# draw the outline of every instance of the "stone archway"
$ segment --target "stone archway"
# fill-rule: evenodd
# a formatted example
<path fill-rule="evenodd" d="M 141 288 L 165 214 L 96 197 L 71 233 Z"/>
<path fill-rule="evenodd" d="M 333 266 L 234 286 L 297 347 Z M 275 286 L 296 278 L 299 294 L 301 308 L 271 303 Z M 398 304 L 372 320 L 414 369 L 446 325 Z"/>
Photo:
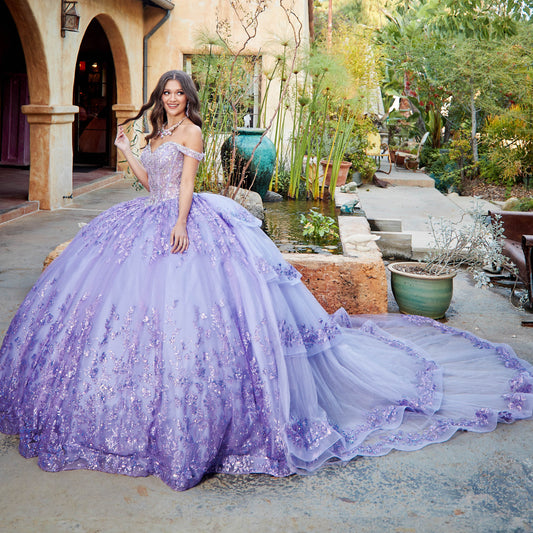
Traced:
<path fill-rule="evenodd" d="M 40 209 L 53 209 L 62 205 L 71 192 L 71 125 L 78 108 L 70 105 L 59 105 L 53 102 L 61 101 L 61 95 L 52 91 L 49 54 L 53 52 L 55 43 L 61 37 L 46 33 L 47 26 L 42 23 L 45 6 L 26 0 L 5 0 L 17 28 L 22 44 L 27 68 L 30 104 L 21 106 L 22 113 L 26 115 L 30 128 L 30 175 L 28 200 L 38 201 Z"/>
<path fill-rule="evenodd" d="M 74 172 L 84 169 L 88 171 L 99 167 L 109 167 L 112 163 L 113 143 L 115 127 L 112 107 L 116 103 L 117 95 L 117 88 L 114 62 L 109 42 L 106 34 L 97 18 L 93 18 L 85 30 L 78 52 L 74 77 L 73 104 L 79 107 L 79 111 L 74 122 L 73 133 L 74 137 L 73 148 Z"/>
<path fill-rule="evenodd" d="M 133 75 L 131 68 L 130 59 L 121 33 L 115 21 L 108 14 L 101 14 L 96 17 L 105 31 L 111 47 L 115 66 L 117 89 L 117 101 L 113 108 L 115 115 L 115 126 L 123 122 L 136 114 L 139 107 L 133 104 L 133 94 L 132 85 Z"/>
<path fill-rule="evenodd" d="M 111 15 L 104 13 L 100 13 L 92 18 L 87 27 L 86 31 L 96 21 L 103 30 L 107 39 L 112 54 L 115 85 L 115 100 L 112 106 L 112 110 L 114 114 L 109 133 L 113 139 L 116 134 L 117 124 L 134 115 L 137 110 L 137 106 L 132 103 L 133 97 L 131 63 L 130 59 L 123 35 L 117 23 Z M 112 143 L 110 161 L 111 165 L 117 165 L 116 150 Z"/>
<path fill-rule="evenodd" d="M 30 103 L 36 105 L 47 105 L 50 101 L 50 92 L 49 69 L 42 34 L 30 4 L 27 0 L 4 0 L 15 22 L 20 38 L 24 52 L 27 70 L 30 96 Z"/>
<path fill-rule="evenodd" d="M 132 102 L 132 79 L 130 67 L 130 63 L 123 37 L 119 28 L 111 16 L 104 14 L 100 14 L 95 17 L 102 27 L 106 34 L 112 52 L 117 82 L 117 105 L 130 105 Z"/>
<path fill-rule="evenodd" d="M 1 143 L 0 154 L 2 181 L 1 199 L 4 212 L 1 219 L 8 220 L 12 217 L 10 210 L 19 210 L 25 213 L 38 209 L 38 203 L 24 204 L 31 196 L 31 177 L 35 155 L 30 155 L 30 127 L 22 112 L 23 107 L 31 103 L 46 104 L 50 98 L 50 89 L 48 67 L 43 39 L 34 11 L 28 0 L 0 0 L 0 7 L 3 45 L 0 43 L 2 57 L 0 63 L 1 82 L 0 86 L 2 107 L 0 111 Z"/>
<path fill-rule="evenodd" d="M 72 104 L 72 90 L 78 50 L 81 40 L 77 34 L 66 35 L 64 41 L 60 33 L 59 20 L 61 1 L 48 6 L 38 0 L 1 0 L 10 12 L 21 42 L 26 65 L 29 91 L 29 104 L 21 106 L 22 113 L 26 115 L 30 128 L 30 163 L 29 200 L 38 200 L 40 209 L 53 209 L 64 205 L 65 199 L 72 198 L 72 171 L 73 163 L 72 134 L 73 124 L 78 108 Z M 113 138 L 117 122 L 133 115 L 136 108 L 132 103 L 140 91 L 131 84 L 135 76 L 130 69 L 141 49 L 131 34 L 131 23 L 121 25 L 120 10 L 103 2 L 87 4 L 87 15 L 98 20 L 107 37 L 116 73 L 116 96 L 112 105 L 113 116 L 110 122 L 109 137 Z M 139 3 L 133 2 L 134 14 L 129 19 L 142 33 L 142 9 Z M 108 163 L 114 166 L 116 161 L 116 150 L 111 145 Z M 109 13 L 100 13 L 94 10 L 98 3 L 109 8 Z"/>

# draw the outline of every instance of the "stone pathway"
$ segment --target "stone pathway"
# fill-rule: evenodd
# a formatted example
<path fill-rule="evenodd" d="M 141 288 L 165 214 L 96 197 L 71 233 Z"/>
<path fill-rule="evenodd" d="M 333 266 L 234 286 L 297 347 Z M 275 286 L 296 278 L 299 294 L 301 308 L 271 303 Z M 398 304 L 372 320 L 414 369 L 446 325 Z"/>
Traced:
<path fill-rule="evenodd" d="M 429 226 L 429 217 L 446 218 L 455 223 L 461 223 L 466 212 L 472 209 L 477 204 L 482 211 L 499 210 L 499 206 L 490 202 L 470 197 L 461 197 L 455 193 L 444 195 L 434 188 L 426 187 L 401 186 L 390 186 L 386 188 L 380 188 L 373 185 L 362 185 L 357 191 L 361 206 L 374 232 L 381 237 L 378 243 L 385 256 L 403 259 L 423 259 L 432 243 L 432 239 Z"/>

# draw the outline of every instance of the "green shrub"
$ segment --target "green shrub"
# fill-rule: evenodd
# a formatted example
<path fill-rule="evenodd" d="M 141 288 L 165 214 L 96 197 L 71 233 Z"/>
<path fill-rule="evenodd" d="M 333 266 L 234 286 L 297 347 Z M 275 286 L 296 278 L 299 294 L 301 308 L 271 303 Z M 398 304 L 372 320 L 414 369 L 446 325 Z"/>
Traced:
<path fill-rule="evenodd" d="M 518 198 L 512 205 L 507 208 L 512 211 L 517 211 L 526 212 L 533 211 L 533 198 Z"/>
<path fill-rule="evenodd" d="M 490 165 L 495 167 L 499 170 L 494 173 L 490 167 L 489 172 L 485 177 L 491 181 L 511 188 L 514 184 L 522 182 L 530 178 L 533 168 L 533 129 L 531 123 L 531 107 L 514 105 L 501 114 L 489 117 L 484 132 L 484 149 L 490 161 Z"/>
<path fill-rule="evenodd" d="M 500 166 L 492 159 L 486 154 L 481 154 L 479 162 L 480 176 L 484 181 L 497 184 L 500 184 L 502 171 Z"/>
<path fill-rule="evenodd" d="M 450 161 L 449 150 L 441 149 L 426 148 L 424 152 L 424 164 L 426 171 L 435 181 L 435 186 L 440 192 L 447 193 L 456 189 L 460 181 L 460 174 L 458 165 L 454 161 Z"/>

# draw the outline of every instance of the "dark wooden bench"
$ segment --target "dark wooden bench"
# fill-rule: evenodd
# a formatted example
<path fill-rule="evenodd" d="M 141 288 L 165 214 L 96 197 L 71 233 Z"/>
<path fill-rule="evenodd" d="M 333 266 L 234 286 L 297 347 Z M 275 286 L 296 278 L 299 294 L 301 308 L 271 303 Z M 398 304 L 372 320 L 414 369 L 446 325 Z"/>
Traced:
<path fill-rule="evenodd" d="M 530 307 L 533 307 L 533 297 L 532 293 L 533 277 L 532 269 L 533 265 L 533 212 L 514 212 L 510 211 L 494 212 L 490 212 L 491 219 L 495 219 L 495 215 L 499 215 L 503 224 L 504 234 L 506 238 L 503 244 L 503 252 L 516 266 L 518 271 L 517 276 L 526 286 L 528 293 Z"/>

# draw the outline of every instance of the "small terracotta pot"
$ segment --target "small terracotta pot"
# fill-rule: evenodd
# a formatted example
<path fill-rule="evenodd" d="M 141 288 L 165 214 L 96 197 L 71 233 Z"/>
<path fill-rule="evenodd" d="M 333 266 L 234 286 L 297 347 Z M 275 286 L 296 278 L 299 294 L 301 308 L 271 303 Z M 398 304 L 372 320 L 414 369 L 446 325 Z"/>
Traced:
<path fill-rule="evenodd" d="M 404 165 L 406 169 L 414 171 L 418 169 L 418 161 L 414 159 L 406 158 L 404 162 Z"/>
<path fill-rule="evenodd" d="M 346 182 L 349 170 L 353 163 L 346 161 L 342 161 L 340 165 L 339 171 L 336 183 L 337 187 L 344 185 Z M 325 185 L 329 187 L 331 179 L 332 171 L 332 164 L 331 160 L 327 172 L 325 175 Z M 327 160 L 321 160 L 320 163 L 322 167 L 323 171 L 325 171 L 327 164 Z"/>

